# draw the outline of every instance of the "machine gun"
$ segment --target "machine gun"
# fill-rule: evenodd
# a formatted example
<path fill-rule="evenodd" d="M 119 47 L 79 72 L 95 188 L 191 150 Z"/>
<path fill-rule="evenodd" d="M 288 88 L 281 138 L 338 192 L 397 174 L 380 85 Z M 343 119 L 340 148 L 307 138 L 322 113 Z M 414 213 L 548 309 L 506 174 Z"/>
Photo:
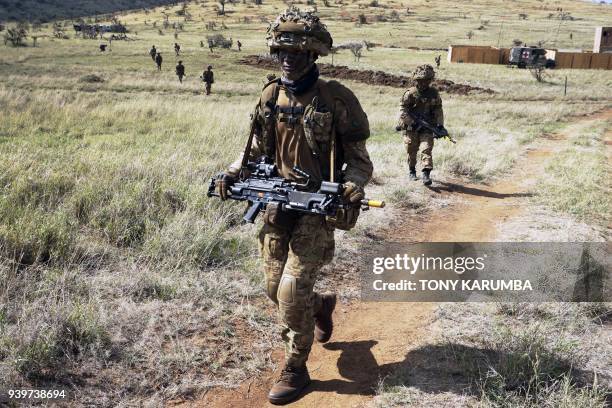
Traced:
<path fill-rule="evenodd" d="M 443 125 L 439 125 L 435 126 L 431 124 L 429 120 L 423 115 L 415 112 L 408 112 L 408 115 L 413 119 L 412 130 L 418 132 L 423 129 L 428 130 L 432 132 L 435 138 L 442 138 L 446 139 L 455 144 L 456 142 L 449 134 L 447 130 Z M 397 126 L 395 130 L 400 131 L 404 128 L 401 126 Z"/>
<path fill-rule="evenodd" d="M 240 201 L 247 201 L 251 204 L 242 219 L 249 223 L 253 223 L 260 211 L 265 210 L 268 203 L 278 203 L 282 211 L 292 211 L 329 216 L 335 216 L 339 209 L 361 206 L 364 211 L 370 207 L 381 208 L 385 207 L 385 201 L 371 200 L 365 199 L 358 203 L 352 204 L 343 203 L 342 194 L 345 187 L 340 183 L 323 181 L 316 193 L 306 191 L 311 185 L 310 175 L 294 166 L 293 171 L 306 179 L 305 183 L 298 183 L 279 177 L 277 167 L 270 158 L 263 156 L 255 162 L 248 162 L 247 167 L 250 173 L 249 177 L 234 183 L 230 188 L 228 198 Z M 207 197 L 220 196 L 216 191 L 217 180 L 212 178 L 209 187 Z"/>

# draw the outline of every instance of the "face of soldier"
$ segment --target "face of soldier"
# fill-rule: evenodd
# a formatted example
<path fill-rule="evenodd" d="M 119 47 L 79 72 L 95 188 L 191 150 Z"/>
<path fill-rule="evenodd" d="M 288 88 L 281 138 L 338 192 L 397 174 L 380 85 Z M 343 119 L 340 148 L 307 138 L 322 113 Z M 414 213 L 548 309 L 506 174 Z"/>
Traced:
<path fill-rule="evenodd" d="M 417 85 L 417 89 L 422 90 L 423 90 L 428 88 L 431 81 L 427 79 L 419 79 L 417 80 L 416 81 Z"/>
<path fill-rule="evenodd" d="M 292 81 L 298 80 L 309 71 L 314 63 L 314 59 L 309 52 L 305 51 L 291 50 L 286 50 L 284 49 L 279 51 L 278 57 L 284 77 Z"/>

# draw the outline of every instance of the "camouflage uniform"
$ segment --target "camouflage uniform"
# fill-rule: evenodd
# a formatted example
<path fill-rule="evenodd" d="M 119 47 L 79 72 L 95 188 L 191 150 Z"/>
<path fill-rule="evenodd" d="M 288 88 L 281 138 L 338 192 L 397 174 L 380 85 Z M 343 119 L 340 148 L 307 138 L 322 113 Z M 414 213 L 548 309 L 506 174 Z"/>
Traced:
<path fill-rule="evenodd" d="M 214 74 L 210 65 L 207 70 L 204 71 L 201 78 L 205 84 L 205 87 L 206 95 L 210 95 L 211 91 L 211 86 L 214 82 Z"/>
<path fill-rule="evenodd" d="M 296 96 L 283 86 L 280 80 L 276 79 L 265 86 L 253 116 L 257 129 L 251 152 L 252 159 L 264 154 L 275 159 L 280 175 L 288 179 L 304 183 L 304 178 L 292 170 L 295 165 L 310 174 L 314 186 L 329 178 L 331 141 L 335 138 L 337 153 L 337 168 L 347 165 L 342 177 L 344 182 L 351 181 L 362 187 L 369 181 L 372 173 L 372 165 L 364 142 L 369 136 L 369 122 L 354 93 L 337 82 L 318 79 L 310 89 Z M 321 267 L 333 260 L 334 248 L 334 226 L 329 224 L 322 215 L 298 215 L 285 222 L 271 223 L 268 216 L 259 234 L 260 249 L 264 263 L 266 294 L 278 306 L 283 326 L 282 335 L 286 350 L 286 364 L 294 366 L 303 365 L 307 360 L 313 341 L 314 322 L 313 317 L 321 307 L 321 295 L 312 290 Z M 228 173 L 236 177 L 240 170 L 241 157 L 230 168 Z"/>
<path fill-rule="evenodd" d="M 434 125 L 444 125 L 442 105 L 442 101 L 437 90 L 429 86 L 425 89 L 420 90 L 415 86 L 408 89 L 401 98 L 399 125 L 404 129 L 404 141 L 408 155 L 408 163 L 410 168 L 415 168 L 417 161 L 417 154 L 421 149 L 421 157 L 422 169 L 433 169 L 432 151 L 434 144 L 434 138 L 432 133 L 424 129 L 418 132 L 412 130 L 412 120 L 407 112 L 416 112 L 421 114 L 430 119 Z M 433 79 L 433 69 L 429 65 L 418 67 L 414 77 L 416 79 Z"/>

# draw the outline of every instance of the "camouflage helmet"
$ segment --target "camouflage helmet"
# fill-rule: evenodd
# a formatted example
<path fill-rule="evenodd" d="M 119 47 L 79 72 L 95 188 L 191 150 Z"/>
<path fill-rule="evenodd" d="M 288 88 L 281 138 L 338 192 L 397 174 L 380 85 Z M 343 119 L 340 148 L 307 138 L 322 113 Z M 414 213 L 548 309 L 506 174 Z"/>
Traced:
<path fill-rule="evenodd" d="M 434 70 L 432 66 L 427 64 L 425 64 L 417 67 L 413 73 L 413 79 L 417 80 L 422 79 L 429 80 L 433 80 L 435 75 L 435 74 Z"/>
<path fill-rule="evenodd" d="M 278 16 L 274 22 L 270 24 L 267 33 L 267 42 L 271 54 L 280 49 L 290 49 L 304 51 L 311 51 L 320 56 L 325 56 L 329 54 L 333 43 L 331 36 L 325 25 L 320 22 L 319 17 L 315 16 L 312 12 L 302 12 L 296 8 L 290 8 Z"/>

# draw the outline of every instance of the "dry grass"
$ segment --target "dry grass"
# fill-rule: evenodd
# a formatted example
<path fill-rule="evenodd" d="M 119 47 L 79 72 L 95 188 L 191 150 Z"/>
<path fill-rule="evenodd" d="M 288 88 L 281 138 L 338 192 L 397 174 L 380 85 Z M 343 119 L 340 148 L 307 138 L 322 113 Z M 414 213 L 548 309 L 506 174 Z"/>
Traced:
<path fill-rule="evenodd" d="M 237 225 L 242 206 L 205 198 L 209 176 L 226 166 L 243 147 L 249 115 L 267 72 L 235 64 L 242 55 L 234 50 L 212 54 L 198 45 L 205 37 L 204 22 L 215 20 L 213 2 L 189 3 L 193 18 L 178 35 L 188 76 L 180 85 L 173 74 L 172 31 L 160 37 L 151 22 L 161 25 L 163 10 L 176 22 L 177 7 L 158 8 L 147 14 L 138 11 L 123 16 L 135 41 L 113 41 L 111 53 L 97 52 L 98 41 L 40 39 L 38 48 L 2 48 L 0 59 L 0 371 L 0 386 L 70 385 L 81 405 L 160 404 L 172 398 L 192 396 L 213 385 L 233 386 L 269 364 L 269 351 L 276 342 L 273 313 L 262 294 L 253 228 Z M 443 64 L 438 76 L 458 82 L 496 89 L 495 96 L 443 96 L 448 128 L 459 141 L 456 147 L 444 142 L 436 143 L 434 177 L 489 181 L 510 169 L 527 144 L 543 133 L 560 128 L 568 115 L 595 111 L 609 104 L 610 73 L 591 71 L 554 72 L 548 83 L 536 84 L 527 73 L 498 66 L 458 65 Z M 410 6 L 415 13 L 398 25 L 383 23 L 362 25 L 340 21 L 340 8 L 318 6 L 337 43 L 366 38 L 381 45 L 365 53 L 358 65 L 347 52 L 335 55 L 335 63 L 405 74 L 419 64 L 432 61 L 439 51 L 412 51 L 385 46 L 445 47 L 460 40 L 467 29 L 483 19 L 499 20 L 488 3 L 470 5 L 466 15 L 449 16 L 449 1 L 432 3 L 416 2 Z M 366 213 L 356 230 L 338 235 L 339 262 L 353 262 L 368 232 L 388 223 L 400 206 L 424 211 L 443 204 L 397 175 L 405 173 L 405 155 L 400 135 L 392 131 L 402 90 L 349 82 L 369 115 L 373 135 L 368 146 L 375 164 L 375 181 L 367 193 L 394 202 L 388 210 Z M 265 52 L 261 16 L 270 19 L 284 4 L 266 1 L 263 6 L 228 5 L 226 38 L 240 39 L 248 53 Z M 507 19 L 506 30 L 528 42 L 550 29 L 552 22 L 533 27 L 533 19 L 546 13 L 538 1 L 496 8 Z M 602 21 L 601 7 L 567 1 L 562 4 L 585 20 L 568 24 L 574 33 L 574 43 L 584 47 L 592 40 L 587 25 Z M 204 97 L 197 76 L 208 63 L 214 66 L 216 80 L 211 97 Z M 155 43 L 165 56 L 164 71 L 158 74 L 146 51 Z M 477 35 L 478 41 L 493 41 L 498 31 L 493 25 Z M 530 9 L 528 22 L 513 21 L 517 7 Z M 563 99 L 561 82 L 567 73 L 571 92 Z M 351 16 L 361 12 L 356 2 L 344 7 Z M 237 24 L 237 19 L 249 15 L 257 23 Z M 392 1 L 385 12 L 404 7 Z M 348 287 L 345 296 L 357 296 L 354 288 Z M 452 17 L 453 24 L 439 24 L 446 17 Z M 559 39 L 559 45 L 569 46 L 567 39 Z M 560 194 L 551 190 L 551 201 Z"/>
<path fill-rule="evenodd" d="M 431 337 L 408 353 L 410 364 L 387 377 L 380 384 L 378 394 L 371 404 L 378 407 L 431 406 L 442 404 L 465 407 L 604 407 L 608 398 L 612 373 L 607 362 L 611 351 L 607 339 L 609 334 L 604 322 L 592 316 L 610 312 L 610 304 L 599 304 L 595 312 L 586 304 L 557 303 L 553 304 L 445 304 L 438 309 L 436 322 L 429 329 Z"/>

